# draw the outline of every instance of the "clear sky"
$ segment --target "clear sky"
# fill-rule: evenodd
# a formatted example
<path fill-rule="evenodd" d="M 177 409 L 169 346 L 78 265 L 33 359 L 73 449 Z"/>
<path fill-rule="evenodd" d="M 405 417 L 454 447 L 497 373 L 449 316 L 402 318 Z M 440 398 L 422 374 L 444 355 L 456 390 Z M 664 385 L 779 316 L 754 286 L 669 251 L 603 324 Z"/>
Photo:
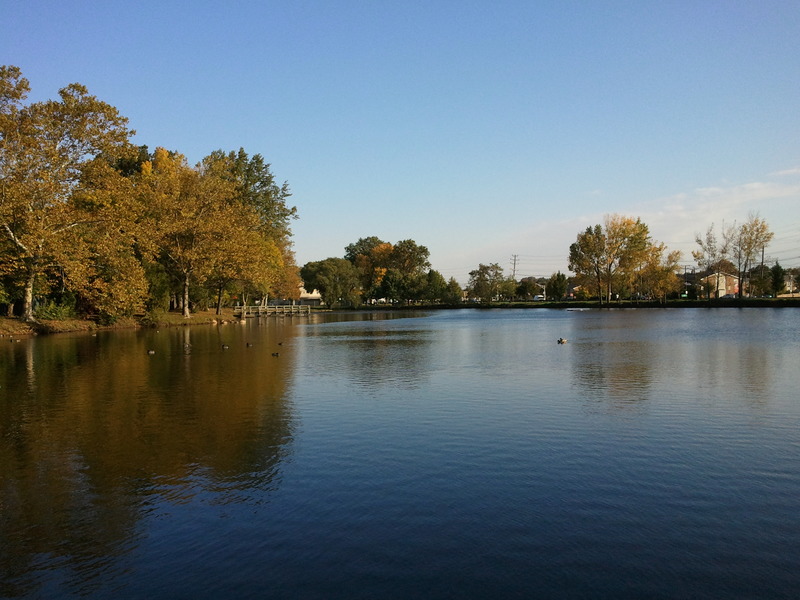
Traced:
<path fill-rule="evenodd" d="M 409 238 L 430 248 L 432 267 L 464 284 L 479 263 L 499 263 L 509 275 L 516 255 L 516 277 L 566 272 L 569 246 L 580 232 L 612 212 L 642 218 L 655 239 L 681 251 L 690 269 L 694 237 L 713 223 L 742 221 L 755 211 L 771 225 L 776 237 L 766 254 L 786 266 L 800 266 L 800 4 L 797 0 L 607 1 L 346 0 L 282 1 L 154 1 L 0 0 L 0 64 L 15 64 L 32 83 L 31 101 L 55 97 L 59 88 L 77 81 L 129 118 L 139 144 L 178 150 L 193 164 L 215 149 L 262 153 L 280 182 L 289 182 L 300 217 L 293 225 L 297 264 L 343 254 L 346 245 L 373 234 L 390 243 Z"/>

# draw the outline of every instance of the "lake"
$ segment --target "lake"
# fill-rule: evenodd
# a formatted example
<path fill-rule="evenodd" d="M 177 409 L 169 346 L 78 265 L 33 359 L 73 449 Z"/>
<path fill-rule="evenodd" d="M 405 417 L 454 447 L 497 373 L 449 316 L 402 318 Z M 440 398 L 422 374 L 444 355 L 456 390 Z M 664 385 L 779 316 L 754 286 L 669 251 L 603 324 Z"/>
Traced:
<path fill-rule="evenodd" d="M 238 324 L 39 337 L 0 345 L 0 596 L 42 598 L 795 598 L 800 588 L 800 310 L 711 308 L 707 309 L 490 310 L 336 313 L 254 319 Z"/>

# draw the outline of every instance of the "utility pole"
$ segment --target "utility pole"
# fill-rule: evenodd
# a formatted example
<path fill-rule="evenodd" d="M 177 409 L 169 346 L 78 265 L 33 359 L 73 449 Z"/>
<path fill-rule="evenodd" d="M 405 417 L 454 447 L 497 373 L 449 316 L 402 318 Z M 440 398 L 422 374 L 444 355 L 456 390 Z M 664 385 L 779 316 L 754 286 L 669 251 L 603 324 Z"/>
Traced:
<path fill-rule="evenodd" d="M 518 258 L 518 254 L 513 254 L 511 259 L 512 269 L 512 278 L 515 282 L 516 280 L 516 270 Z"/>

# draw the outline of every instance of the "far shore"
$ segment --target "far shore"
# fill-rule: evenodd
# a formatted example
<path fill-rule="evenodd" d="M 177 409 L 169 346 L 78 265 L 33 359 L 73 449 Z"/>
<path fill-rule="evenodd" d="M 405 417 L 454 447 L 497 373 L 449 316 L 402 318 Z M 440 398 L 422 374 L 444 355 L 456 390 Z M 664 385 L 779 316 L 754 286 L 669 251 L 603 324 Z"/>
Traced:
<path fill-rule="evenodd" d="M 530 308 L 574 309 L 689 308 L 783 308 L 800 307 L 800 295 L 773 298 L 716 299 L 708 300 L 671 300 L 664 303 L 643 301 L 616 301 L 600 304 L 596 301 L 567 301 L 553 302 L 543 301 L 495 302 L 489 303 L 469 302 L 458 305 L 399 305 L 377 304 L 342 310 L 349 312 L 361 310 L 371 311 L 382 310 L 428 310 Z M 223 308 L 218 315 L 214 309 L 193 312 L 190 318 L 184 318 L 180 312 L 160 312 L 156 321 L 133 317 L 122 318 L 110 325 L 101 325 L 90 319 L 41 320 L 34 324 L 27 323 L 18 317 L 0 317 L 0 338 L 19 338 L 44 334 L 80 332 L 151 327 L 167 327 L 238 322 L 240 318 L 233 316 L 233 308 Z M 315 310 L 329 311 L 323 307 Z"/>

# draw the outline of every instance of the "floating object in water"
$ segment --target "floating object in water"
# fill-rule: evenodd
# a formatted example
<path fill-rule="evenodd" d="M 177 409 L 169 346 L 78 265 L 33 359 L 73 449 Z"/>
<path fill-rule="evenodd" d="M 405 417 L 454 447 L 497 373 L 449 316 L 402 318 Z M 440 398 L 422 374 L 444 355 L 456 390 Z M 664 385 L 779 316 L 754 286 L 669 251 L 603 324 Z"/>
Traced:
<path fill-rule="evenodd" d="M 273 352 L 272 355 L 274 357 L 278 357 L 279 355 L 279 353 L 277 352 Z"/>
<path fill-rule="evenodd" d="M 567 339 L 563 338 L 559 338 L 557 341 L 558 344 L 565 344 L 567 343 Z"/>
<path fill-rule="evenodd" d="M 227 344 L 222 344 L 222 346 L 221 346 L 223 350 L 229 349 L 229 345 Z"/>
<path fill-rule="evenodd" d="M 148 355 L 154 355 L 156 353 L 155 350 L 151 349 L 150 349 L 147 351 Z"/>
<path fill-rule="evenodd" d="M 252 347 L 252 343 L 248 342 L 246 343 L 246 347 Z"/>

